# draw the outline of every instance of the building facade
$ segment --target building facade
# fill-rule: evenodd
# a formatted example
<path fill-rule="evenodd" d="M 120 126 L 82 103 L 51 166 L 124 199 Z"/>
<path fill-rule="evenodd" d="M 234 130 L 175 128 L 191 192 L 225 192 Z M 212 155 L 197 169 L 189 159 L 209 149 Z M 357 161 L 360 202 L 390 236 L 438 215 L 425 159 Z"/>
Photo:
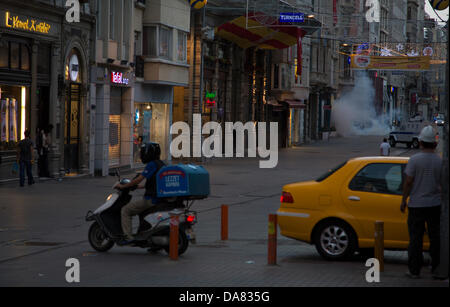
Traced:
<path fill-rule="evenodd" d="M 88 172 L 90 160 L 91 125 L 89 97 L 89 65 L 92 54 L 91 36 L 95 22 L 89 2 L 81 4 L 81 22 L 71 23 L 66 22 L 66 10 L 63 1 L 5 1 L 0 2 L 0 87 L 1 117 L 0 122 L 2 129 L 0 147 L 0 153 L 3 162 L 0 166 L 0 180 L 7 180 L 18 176 L 10 172 L 15 161 L 17 142 L 23 138 L 25 129 L 30 131 L 33 142 L 36 142 L 40 130 L 52 125 L 53 129 L 51 133 L 52 143 L 49 159 L 51 176 L 63 176 L 68 173 L 79 172 Z"/>

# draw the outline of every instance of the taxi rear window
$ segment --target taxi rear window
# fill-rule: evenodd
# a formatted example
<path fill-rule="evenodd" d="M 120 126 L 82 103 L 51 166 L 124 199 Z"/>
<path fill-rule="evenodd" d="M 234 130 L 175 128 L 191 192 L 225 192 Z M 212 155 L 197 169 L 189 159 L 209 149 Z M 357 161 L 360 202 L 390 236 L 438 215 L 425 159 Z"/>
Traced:
<path fill-rule="evenodd" d="M 327 172 L 320 176 L 316 179 L 316 182 L 321 182 L 323 181 L 340 169 L 348 162 L 346 161 L 333 168 L 334 169 L 329 169 Z"/>

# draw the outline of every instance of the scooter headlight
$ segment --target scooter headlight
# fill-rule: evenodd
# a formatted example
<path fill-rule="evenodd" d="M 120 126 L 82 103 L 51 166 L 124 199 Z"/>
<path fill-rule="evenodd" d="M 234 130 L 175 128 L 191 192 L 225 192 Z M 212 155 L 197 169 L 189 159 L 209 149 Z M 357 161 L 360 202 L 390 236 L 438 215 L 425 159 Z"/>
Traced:
<path fill-rule="evenodd" d="M 107 201 L 109 201 L 112 197 L 114 195 L 110 194 L 107 198 Z"/>

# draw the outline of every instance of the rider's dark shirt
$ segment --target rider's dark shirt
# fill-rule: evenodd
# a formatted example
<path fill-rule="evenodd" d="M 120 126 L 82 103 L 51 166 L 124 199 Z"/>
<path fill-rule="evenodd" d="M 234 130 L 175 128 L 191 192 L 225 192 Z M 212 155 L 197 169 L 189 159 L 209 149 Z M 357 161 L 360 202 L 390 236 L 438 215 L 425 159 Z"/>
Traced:
<path fill-rule="evenodd" d="M 156 164 L 155 161 L 150 161 L 146 166 L 143 172 L 142 171 L 142 176 L 143 176 L 147 179 L 145 180 L 150 180 L 151 178 L 158 169 Z M 145 194 L 144 199 L 148 200 L 152 200 L 153 203 L 157 203 L 157 198 L 153 198 L 150 196 L 146 195 Z"/>

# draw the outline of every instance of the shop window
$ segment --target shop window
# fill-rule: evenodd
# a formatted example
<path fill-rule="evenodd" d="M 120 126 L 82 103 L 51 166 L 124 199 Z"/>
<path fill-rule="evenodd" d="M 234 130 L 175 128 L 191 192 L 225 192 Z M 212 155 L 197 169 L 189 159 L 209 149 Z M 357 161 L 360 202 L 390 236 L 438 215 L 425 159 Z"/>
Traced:
<path fill-rule="evenodd" d="M 160 103 L 135 103 L 134 119 L 133 124 L 134 131 L 133 135 L 134 143 L 134 163 L 141 163 L 139 153 L 140 144 L 150 142 L 155 142 L 159 144 L 161 149 L 161 159 L 164 160 L 168 158 L 167 154 L 170 145 L 168 141 L 169 135 L 169 130 L 170 104 Z"/>
<path fill-rule="evenodd" d="M 7 69 L 21 70 L 30 71 L 30 53 L 28 48 L 25 44 L 4 40 L 0 41 L 0 68 Z"/>
<path fill-rule="evenodd" d="M 26 104 L 28 91 L 26 87 L 0 85 L 0 150 L 15 150 L 18 141 L 23 138 L 26 122 Z"/>
<path fill-rule="evenodd" d="M 109 165 L 112 166 L 116 166 L 120 164 L 120 115 L 110 115 L 109 118 Z"/>

